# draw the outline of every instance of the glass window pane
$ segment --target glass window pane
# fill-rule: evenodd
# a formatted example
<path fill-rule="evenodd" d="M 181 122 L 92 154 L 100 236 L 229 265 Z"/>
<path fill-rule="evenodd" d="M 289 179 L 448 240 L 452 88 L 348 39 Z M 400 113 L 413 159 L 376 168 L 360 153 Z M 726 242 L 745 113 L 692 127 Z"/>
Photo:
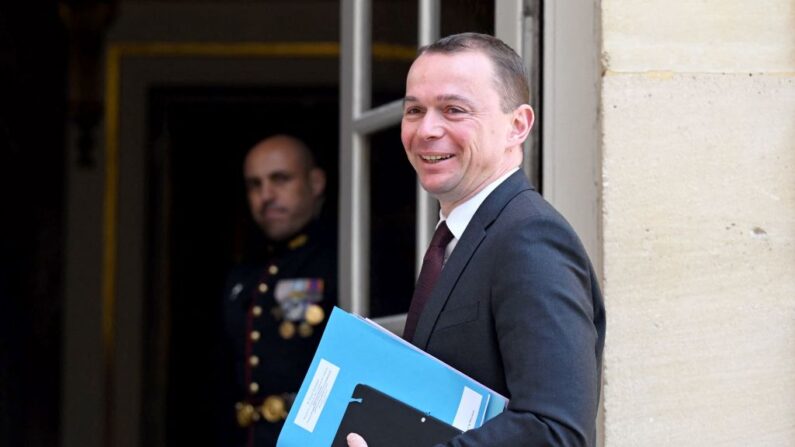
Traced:
<path fill-rule="evenodd" d="M 372 106 L 376 107 L 402 98 L 404 94 L 406 74 L 414 57 L 417 44 L 417 16 L 418 12 L 417 0 L 372 0 L 372 25 L 371 32 L 373 44 L 372 75 Z"/>
<path fill-rule="evenodd" d="M 407 159 L 401 143 L 399 126 L 393 126 L 370 136 L 370 167 L 371 207 L 370 224 L 371 232 L 370 255 L 370 317 L 379 317 L 393 315 L 407 312 L 413 291 L 415 279 L 415 266 L 416 176 Z"/>
<path fill-rule="evenodd" d="M 494 4 L 495 0 L 443 0 L 441 3 L 441 14 L 440 33 L 442 37 L 452 34 L 464 32 L 476 32 L 494 35 Z"/>

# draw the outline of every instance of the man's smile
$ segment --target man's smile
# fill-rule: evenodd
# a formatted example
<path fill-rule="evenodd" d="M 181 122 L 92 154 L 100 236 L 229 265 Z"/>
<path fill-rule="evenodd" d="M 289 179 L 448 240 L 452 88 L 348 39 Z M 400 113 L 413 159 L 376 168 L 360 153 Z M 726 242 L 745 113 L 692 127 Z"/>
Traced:
<path fill-rule="evenodd" d="M 447 154 L 449 155 L 420 155 L 420 158 L 424 161 L 430 163 L 437 163 L 451 158 L 455 156 L 451 154 Z"/>

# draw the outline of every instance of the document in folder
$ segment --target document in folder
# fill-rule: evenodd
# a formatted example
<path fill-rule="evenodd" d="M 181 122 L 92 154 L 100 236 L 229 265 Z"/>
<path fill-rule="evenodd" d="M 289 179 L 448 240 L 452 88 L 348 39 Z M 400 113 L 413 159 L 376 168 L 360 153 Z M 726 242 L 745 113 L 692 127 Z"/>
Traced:
<path fill-rule="evenodd" d="M 346 437 L 350 433 L 358 433 L 371 445 L 381 447 L 429 446 L 442 443 L 463 432 L 446 423 L 424 413 L 367 385 L 359 384 L 355 388 L 331 447 L 347 447 Z"/>
<path fill-rule="evenodd" d="M 278 447 L 330 446 L 341 424 L 357 385 L 364 384 L 403 403 L 419 412 L 464 431 L 481 426 L 483 422 L 502 412 L 507 404 L 507 399 L 400 338 L 371 321 L 335 308 L 331 315 L 312 362 L 288 416 L 277 443 Z"/>

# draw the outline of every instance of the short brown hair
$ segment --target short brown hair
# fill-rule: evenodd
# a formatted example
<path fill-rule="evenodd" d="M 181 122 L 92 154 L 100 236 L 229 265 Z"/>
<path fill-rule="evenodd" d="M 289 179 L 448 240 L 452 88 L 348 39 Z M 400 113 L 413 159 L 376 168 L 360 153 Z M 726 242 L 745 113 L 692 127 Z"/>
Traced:
<path fill-rule="evenodd" d="M 508 113 L 520 105 L 529 103 L 529 91 L 527 70 L 523 61 L 512 48 L 496 37 L 485 34 L 467 32 L 448 36 L 441 39 L 432 44 L 420 48 L 417 56 L 427 53 L 437 53 L 448 54 L 469 51 L 481 51 L 491 60 L 494 67 L 496 77 L 495 82 L 495 87 L 501 94 L 501 106 L 504 112 Z"/>

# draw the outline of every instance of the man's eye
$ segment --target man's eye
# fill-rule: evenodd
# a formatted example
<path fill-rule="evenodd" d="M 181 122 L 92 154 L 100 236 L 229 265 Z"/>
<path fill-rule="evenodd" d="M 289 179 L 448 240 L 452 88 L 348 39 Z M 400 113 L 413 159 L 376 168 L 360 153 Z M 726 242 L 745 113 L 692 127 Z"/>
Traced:
<path fill-rule="evenodd" d="M 283 174 L 276 174 L 278 175 L 274 175 L 271 177 L 271 181 L 278 184 L 282 184 L 287 182 L 290 180 L 290 176 Z"/>
<path fill-rule="evenodd" d="M 457 107 L 451 107 L 453 106 L 446 108 L 447 113 L 456 114 L 463 113 L 466 112 L 462 109 Z"/>
<path fill-rule="evenodd" d="M 408 107 L 410 108 L 406 108 L 404 112 L 404 115 L 415 115 L 421 113 L 421 112 L 420 108 L 416 107 Z"/>

